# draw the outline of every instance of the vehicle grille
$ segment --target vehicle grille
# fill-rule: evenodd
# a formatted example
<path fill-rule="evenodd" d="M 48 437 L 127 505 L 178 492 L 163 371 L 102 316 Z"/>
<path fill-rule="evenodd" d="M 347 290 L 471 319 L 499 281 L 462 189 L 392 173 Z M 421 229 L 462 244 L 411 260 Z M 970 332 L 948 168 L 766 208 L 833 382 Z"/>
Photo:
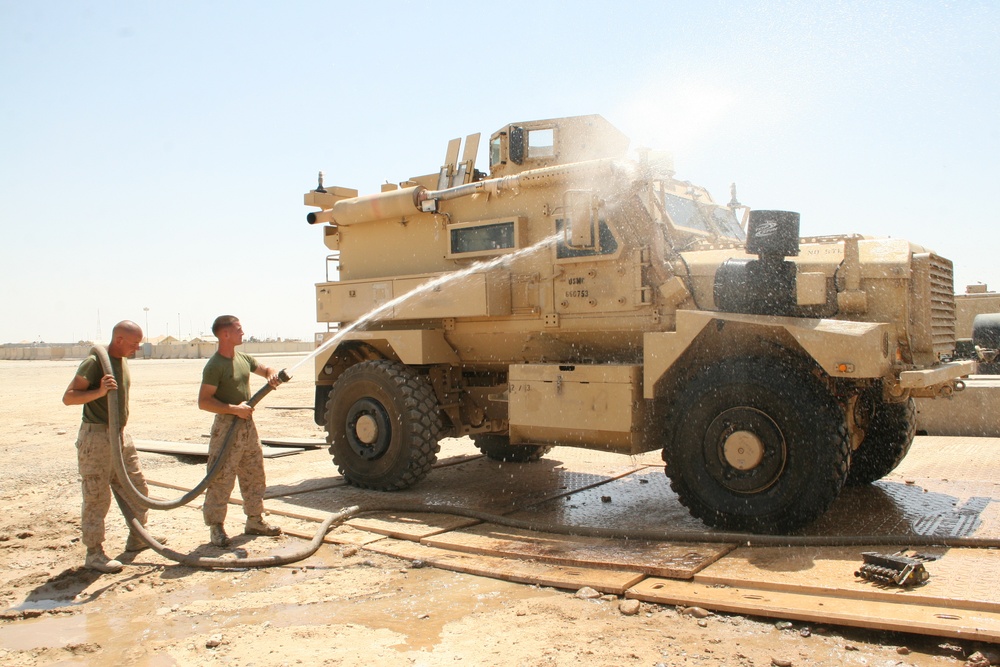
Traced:
<path fill-rule="evenodd" d="M 950 260 L 931 253 L 920 253 L 913 256 L 913 278 L 910 297 L 911 350 L 914 362 L 921 365 L 935 364 L 942 356 L 949 356 L 954 352 L 956 337 L 956 311 L 954 293 L 953 265 Z"/>

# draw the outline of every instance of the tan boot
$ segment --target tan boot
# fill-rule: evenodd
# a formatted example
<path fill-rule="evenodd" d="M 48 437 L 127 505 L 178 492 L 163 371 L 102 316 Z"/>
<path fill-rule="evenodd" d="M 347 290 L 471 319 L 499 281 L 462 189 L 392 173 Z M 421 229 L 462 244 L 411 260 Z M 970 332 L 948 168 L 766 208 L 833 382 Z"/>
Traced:
<path fill-rule="evenodd" d="M 149 545 L 138 535 L 130 531 L 130 533 L 125 546 L 125 552 L 138 552 L 149 548 Z M 152 536 L 159 544 L 164 545 L 167 543 L 167 538 L 160 536 Z"/>
<path fill-rule="evenodd" d="M 271 536 L 277 536 L 281 534 L 281 528 L 267 523 L 261 515 L 248 517 L 246 523 L 244 533 L 248 535 Z"/>
<path fill-rule="evenodd" d="M 214 546 L 222 548 L 229 546 L 230 541 L 222 524 L 212 524 L 210 527 L 210 541 Z"/>
<path fill-rule="evenodd" d="M 95 570 L 104 573 L 119 573 L 123 568 L 123 564 L 117 560 L 109 558 L 104 552 L 102 546 L 98 546 L 88 548 L 85 560 L 85 568 Z"/>

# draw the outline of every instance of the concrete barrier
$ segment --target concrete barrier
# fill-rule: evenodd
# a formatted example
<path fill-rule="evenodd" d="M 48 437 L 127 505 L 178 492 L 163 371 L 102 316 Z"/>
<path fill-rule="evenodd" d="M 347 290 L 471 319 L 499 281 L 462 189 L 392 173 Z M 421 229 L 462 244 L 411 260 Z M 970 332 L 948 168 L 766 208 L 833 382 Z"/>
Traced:
<path fill-rule="evenodd" d="M 918 434 L 949 436 L 990 437 L 1000 437 L 1000 376 L 975 376 L 966 380 L 966 389 L 950 398 L 926 399 L 916 399 Z"/>
<path fill-rule="evenodd" d="M 89 354 L 92 345 L 2 345 L 0 349 L 0 360 L 47 360 L 82 359 Z M 143 344 L 135 355 L 135 359 L 176 359 L 207 358 L 214 354 L 217 347 L 215 343 L 201 342 L 194 343 L 178 342 L 163 345 Z M 308 341 L 276 341 L 274 342 L 247 342 L 238 349 L 251 355 L 308 353 L 315 349 L 315 343 Z"/>

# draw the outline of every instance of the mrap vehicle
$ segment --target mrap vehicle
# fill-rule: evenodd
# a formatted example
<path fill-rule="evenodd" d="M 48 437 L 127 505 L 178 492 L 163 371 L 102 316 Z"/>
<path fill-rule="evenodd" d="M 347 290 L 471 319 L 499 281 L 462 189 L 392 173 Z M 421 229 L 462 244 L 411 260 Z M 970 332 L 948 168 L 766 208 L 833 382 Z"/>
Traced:
<path fill-rule="evenodd" d="M 630 156 L 628 139 L 599 115 L 510 123 L 489 138 L 489 175 L 475 168 L 479 134 L 451 141 L 439 171 L 388 185 L 373 195 L 321 184 L 305 195 L 309 223 L 320 224 L 329 251 L 327 280 L 316 286 L 318 320 L 329 329 L 316 360 L 316 422 L 326 427 L 334 463 L 346 480 L 359 487 L 384 490 L 406 489 L 428 475 L 443 437 L 470 436 L 483 455 L 500 461 L 533 462 L 558 444 L 633 454 L 661 449 L 671 487 L 691 513 L 711 527 L 769 533 L 795 531 L 825 512 L 846 484 L 868 484 L 890 473 L 906 455 L 914 435 L 914 397 L 951 395 L 974 365 L 952 360 L 956 338 L 952 262 L 906 240 L 847 235 L 800 238 L 798 213 L 749 209 L 735 201 L 718 204 L 704 188 L 676 178 L 670 156 L 645 150 Z"/>

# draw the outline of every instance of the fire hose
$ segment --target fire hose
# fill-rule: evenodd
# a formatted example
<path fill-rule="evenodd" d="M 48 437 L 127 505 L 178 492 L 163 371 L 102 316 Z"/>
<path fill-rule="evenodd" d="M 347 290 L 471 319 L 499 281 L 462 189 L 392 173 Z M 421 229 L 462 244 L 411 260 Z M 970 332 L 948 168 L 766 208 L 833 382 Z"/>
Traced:
<path fill-rule="evenodd" d="M 289 555 L 242 559 L 194 557 L 170 550 L 157 542 L 136 519 L 127 502 L 116 494 L 116 498 L 133 531 L 149 544 L 152 549 L 164 557 L 190 566 L 227 568 L 283 565 L 306 558 L 317 551 L 326 533 L 334 524 L 338 524 L 357 514 L 390 511 L 456 515 L 517 529 L 573 536 L 631 540 L 743 544 L 747 546 L 798 546 L 821 547 L 826 546 L 905 545 L 909 547 L 943 546 L 953 548 L 1000 548 L 1000 540 L 995 538 L 949 537 L 922 535 L 889 535 L 885 534 L 817 536 L 801 535 L 764 535 L 748 533 L 705 531 L 623 530 L 610 528 L 556 525 L 551 523 L 520 520 L 454 505 L 428 503 L 417 501 L 395 501 L 367 503 L 365 507 L 351 506 L 331 515 L 321 526 L 306 549 Z M 125 472 L 121 449 L 120 430 L 109 428 L 113 442 L 113 463 L 123 486 L 140 506 L 149 501 L 166 506 L 179 501 L 154 501 L 143 496 L 132 484 Z M 253 407 L 274 388 L 267 384 L 247 402 Z M 109 420 L 117 420 L 116 392 L 111 391 L 109 395 Z M 183 497 L 192 496 L 197 489 L 206 487 L 218 466 L 218 461 L 202 483 Z M 95 346 L 102 364 L 109 373 L 110 363 L 103 348 Z M 220 461 L 226 453 L 233 431 L 231 427 L 219 456 Z M 291 379 L 285 374 L 282 382 Z"/>

